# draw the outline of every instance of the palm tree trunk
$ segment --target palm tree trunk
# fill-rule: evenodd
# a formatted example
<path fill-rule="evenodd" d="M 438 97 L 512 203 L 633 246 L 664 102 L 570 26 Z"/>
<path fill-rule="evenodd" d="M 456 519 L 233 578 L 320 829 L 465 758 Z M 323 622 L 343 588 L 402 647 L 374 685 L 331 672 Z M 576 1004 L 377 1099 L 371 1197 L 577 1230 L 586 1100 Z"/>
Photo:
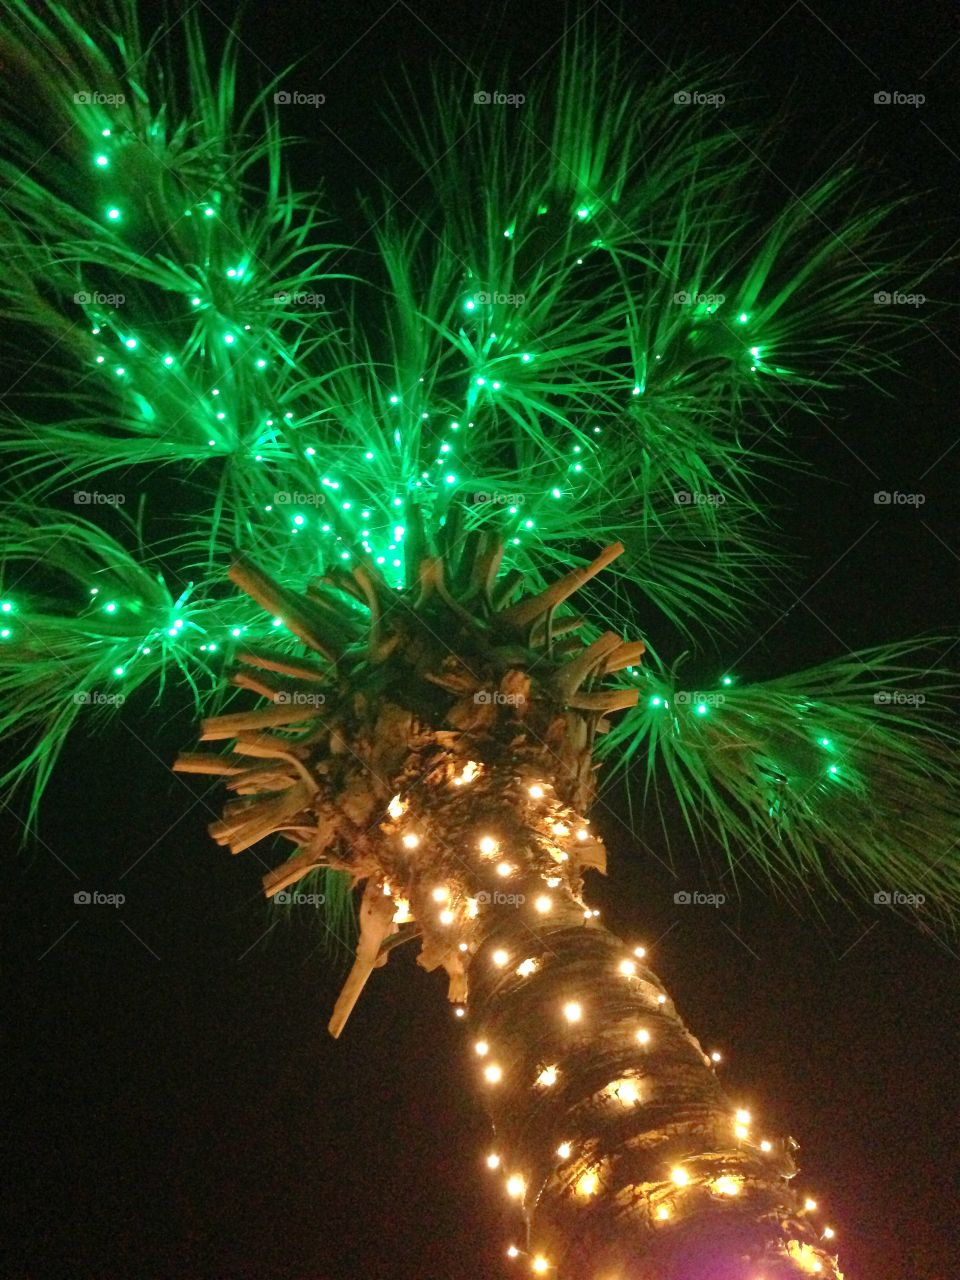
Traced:
<path fill-rule="evenodd" d="M 459 866 L 432 866 L 411 902 L 433 955 L 451 946 L 450 931 L 464 925 L 471 1033 L 470 1066 L 483 1094 L 497 1135 L 488 1162 L 517 1206 L 517 1248 L 535 1272 L 579 1280 L 767 1280 L 813 1275 L 838 1280 L 841 1273 L 788 1179 L 796 1172 L 788 1143 L 761 1140 L 750 1117 L 725 1098 L 709 1058 L 683 1025 L 657 976 L 624 943 L 585 914 L 577 876 L 567 872 L 577 845 L 594 842 L 585 824 L 558 800 L 551 785 L 533 773 L 508 766 L 484 770 L 453 800 L 442 790 L 403 818 L 458 851 Z M 477 905 L 475 922 L 457 913 L 473 892 Z M 497 841 L 491 856 L 480 851 L 483 837 Z"/>

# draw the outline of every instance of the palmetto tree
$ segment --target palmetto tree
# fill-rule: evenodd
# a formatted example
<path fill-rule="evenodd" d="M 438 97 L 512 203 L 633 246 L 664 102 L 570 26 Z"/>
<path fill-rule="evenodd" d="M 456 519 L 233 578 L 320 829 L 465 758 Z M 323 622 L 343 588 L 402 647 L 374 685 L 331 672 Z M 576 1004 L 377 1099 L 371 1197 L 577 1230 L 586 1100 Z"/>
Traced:
<path fill-rule="evenodd" d="M 358 954 L 330 1023 L 338 1036 L 371 971 L 409 939 L 471 1028 L 473 1067 L 497 1131 L 488 1163 L 517 1207 L 517 1265 L 566 1280 L 754 1280 L 840 1273 L 829 1233 L 795 1189 L 792 1140 L 769 1137 L 730 1101 L 643 955 L 606 931 L 583 899 L 583 872 L 605 868 L 602 832 L 589 821 L 599 762 L 634 771 L 648 806 L 671 794 L 691 831 L 783 886 L 848 879 L 861 890 L 913 883 L 948 913 L 956 900 L 955 734 L 938 715 L 955 686 L 903 643 L 847 656 L 814 670 L 752 685 L 725 674 L 696 689 L 655 649 L 651 610 L 690 637 L 740 621 L 784 563 L 773 551 L 762 480 L 786 456 L 781 426 L 787 408 L 818 406 L 833 385 L 891 363 L 861 342 L 874 290 L 910 278 L 886 248 L 889 209 L 857 204 L 847 172 L 831 174 L 768 221 L 755 212 L 757 139 L 709 123 L 663 83 L 641 88 L 615 50 L 581 34 L 565 45 L 555 74 L 526 115 L 474 99 L 475 86 L 443 81 L 404 134 L 425 174 L 416 214 L 366 209 L 351 246 L 319 239 L 318 195 L 288 189 L 273 84 L 238 115 L 232 40 L 215 74 L 189 15 L 180 77 L 173 43 L 144 45 L 127 4 L 102 23 L 47 3 L 39 15 L 17 0 L 6 21 L 1 53 L 11 69 L 11 160 L 3 163 L 4 323 L 28 339 L 10 349 L 1 446 L 14 466 L 3 521 L 5 614 L 0 661 L 3 730 L 27 744 L 4 782 L 39 796 L 75 717 L 149 682 L 168 699 L 183 682 L 206 713 L 200 737 L 218 748 L 182 754 L 177 769 L 223 777 L 234 794 L 212 832 L 235 853 L 282 837 L 293 849 L 263 880 L 270 898 L 316 889 L 334 904 L 360 888 Z M 879 698 L 923 683 L 924 707 Z M 147 499 L 126 514 L 132 486 Z"/>

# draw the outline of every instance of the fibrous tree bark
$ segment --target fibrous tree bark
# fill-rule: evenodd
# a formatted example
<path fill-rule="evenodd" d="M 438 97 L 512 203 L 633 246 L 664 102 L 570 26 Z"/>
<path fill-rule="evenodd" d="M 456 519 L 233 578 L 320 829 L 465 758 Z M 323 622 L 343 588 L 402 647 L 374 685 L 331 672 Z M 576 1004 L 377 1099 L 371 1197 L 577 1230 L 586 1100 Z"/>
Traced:
<path fill-rule="evenodd" d="M 556 611 L 623 549 L 614 545 L 543 592 L 513 600 L 520 582 L 499 572 L 503 546 L 492 535 L 449 528 L 430 555 L 421 534 L 411 539 L 412 590 L 390 590 L 371 566 L 332 571 L 297 597 L 243 559 L 230 572 L 238 585 L 276 614 L 316 658 L 247 651 L 233 680 L 271 699 L 268 708 L 213 718 L 203 725 L 204 741 L 232 740 L 228 756 L 184 755 L 178 769 L 222 774 L 239 799 L 229 804 L 212 834 L 235 853 L 277 831 L 293 841 L 297 851 L 264 880 L 271 897 L 323 866 L 346 870 L 362 891 L 358 954 L 329 1026 L 338 1036 L 370 975 L 400 940 L 420 938 L 419 964 L 446 973 L 449 998 L 470 1026 L 469 1067 L 483 1093 L 497 1135 L 487 1163 L 517 1207 L 517 1234 L 508 1251 L 532 1272 L 573 1280 L 780 1280 L 807 1275 L 843 1280 L 828 1240 L 793 1185 L 793 1140 L 767 1140 L 723 1092 L 711 1059 L 687 1030 L 644 955 L 607 931 L 583 901 L 583 871 L 605 869 L 604 845 L 586 816 L 595 794 L 594 742 L 612 712 L 636 700 L 630 687 L 599 687 L 604 677 L 640 662 L 644 645 L 607 632 L 588 644 L 575 636 L 584 620 Z"/>

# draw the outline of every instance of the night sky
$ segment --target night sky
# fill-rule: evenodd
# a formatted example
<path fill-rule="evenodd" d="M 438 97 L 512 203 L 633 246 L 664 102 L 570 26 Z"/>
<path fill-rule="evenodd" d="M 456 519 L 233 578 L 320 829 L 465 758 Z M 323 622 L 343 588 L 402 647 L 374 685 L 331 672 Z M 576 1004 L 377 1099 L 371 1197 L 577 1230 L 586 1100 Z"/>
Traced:
<path fill-rule="evenodd" d="M 271 911 L 259 896 L 260 861 L 245 854 L 233 860 L 206 835 L 223 797 L 209 779 L 173 777 L 171 759 L 196 740 L 193 712 L 182 694 L 155 706 L 142 690 L 106 732 L 69 741 L 34 833 L 20 852 L 22 797 L 0 814 L 5 860 L 1 978 L 6 1019 L 2 1275 L 19 1278 L 210 1277 L 225 1280 L 495 1280 L 515 1273 L 503 1255 L 514 1225 L 482 1162 L 489 1131 L 467 1071 L 465 1027 L 451 1018 L 441 978 L 424 974 L 403 950 L 374 977 L 338 1044 L 324 1030 L 350 951 L 313 917 Z M 790 905 L 743 879 L 735 886 L 674 839 L 672 853 L 654 827 L 632 834 L 623 784 L 607 792 L 593 818 L 609 843 L 610 878 L 588 885 L 588 898 L 628 940 L 645 943 L 681 1014 L 706 1047 L 724 1052 L 722 1076 L 733 1098 L 800 1143 L 801 1186 L 816 1195 L 837 1231 L 847 1280 L 957 1280 L 959 945 L 941 930 L 916 928 L 863 900 L 831 901 L 819 887 Z M 771 207 L 793 198 L 845 154 L 856 152 L 876 196 L 919 195 L 901 230 L 934 263 L 958 251 L 960 25 L 949 3 L 744 5 L 733 18 L 728 5 L 504 3 L 483 8 L 458 1 L 249 4 L 240 28 L 248 53 L 243 92 L 310 50 L 289 84 L 328 101 L 283 119 L 311 141 L 294 154 L 299 184 L 323 180 L 333 205 L 359 234 L 355 189 L 375 195 L 381 181 L 415 211 L 417 172 L 380 123 L 391 91 L 425 85 L 431 66 L 460 68 L 466 86 L 518 93 L 550 63 L 563 28 L 584 15 L 622 36 L 641 76 L 668 75 L 690 56 L 733 64 L 734 108 L 782 134 L 768 181 Z M 808 470 L 781 478 L 772 498 L 795 548 L 809 556 L 802 578 L 771 593 L 769 614 L 704 660 L 701 670 L 764 679 L 862 645 L 957 629 L 960 336 L 953 320 L 919 312 L 901 376 L 834 394 L 828 420 L 797 412 L 784 421 Z M 941 260 L 929 284 L 930 299 L 956 304 L 956 266 Z M 723 890 L 723 908 L 676 908 L 677 889 Z M 125 894 L 122 908 L 73 905 L 79 889 Z M 924 493 L 923 507 L 877 507 L 876 490 Z M 219 41 L 231 6 L 202 4 L 205 28 Z M 926 95 L 922 106 L 874 105 L 877 90 Z M 674 640 L 653 615 L 647 636 L 659 650 Z"/>

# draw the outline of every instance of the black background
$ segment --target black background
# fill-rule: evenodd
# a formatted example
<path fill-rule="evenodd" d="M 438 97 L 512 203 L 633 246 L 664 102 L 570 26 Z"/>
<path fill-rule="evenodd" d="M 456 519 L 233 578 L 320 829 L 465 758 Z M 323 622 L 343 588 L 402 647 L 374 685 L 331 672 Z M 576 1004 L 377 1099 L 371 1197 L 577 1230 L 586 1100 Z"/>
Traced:
<path fill-rule="evenodd" d="M 219 794 L 170 775 L 169 760 L 195 737 L 191 712 L 137 696 L 109 734 L 71 741 L 46 801 L 40 831 L 20 853 L 19 800 L 1 816 L 6 853 L 2 978 L 7 1015 L 4 1231 L 10 1276 L 489 1280 L 516 1273 L 503 1251 L 515 1228 L 481 1161 L 489 1133 L 466 1070 L 465 1030 L 450 1017 L 441 985 L 401 953 L 375 979 L 337 1045 L 324 1032 L 348 950 L 312 919 L 271 914 L 258 896 L 260 864 L 247 854 L 233 861 L 206 838 Z M 683 1015 L 707 1047 L 725 1051 L 724 1080 L 772 1133 L 791 1132 L 801 1144 L 802 1186 L 814 1191 L 839 1234 L 845 1271 L 852 1280 L 956 1280 L 956 1017 L 960 974 L 954 940 L 912 929 L 871 904 L 832 905 L 820 893 L 800 912 L 746 885 L 719 910 L 674 907 L 673 892 L 707 884 L 690 854 L 670 868 L 663 845 L 645 849 L 628 832 L 623 792 L 614 790 L 595 815 L 610 844 L 611 877 L 590 887 L 610 924 L 648 946 Z M 770 200 L 789 200 L 855 142 L 877 193 L 925 192 L 902 226 L 905 239 L 931 237 L 930 258 L 944 258 L 929 293 L 951 303 L 960 147 L 956 101 L 960 32 L 953 5 L 617 5 L 384 3 L 249 5 L 240 29 L 249 52 L 244 90 L 310 50 L 289 84 L 328 99 L 284 122 L 312 140 L 295 158 L 301 184 L 323 178 L 336 208 L 355 219 L 354 188 L 375 192 L 381 182 L 415 209 L 417 175 L 379 121 L 404 72 L 424 87 L 431 65 L 460 66 L 467 86 L 522 93 L 570 22 L 591 14 L 638 55 L 638 75 L 668 74 L 691 54 L 727 60 L 760 121 L 792 108 L 770 179 Z M 959 342 L 950 322 L 920 313 L 903 377 L 836 395 L 829 420 L 790 415 L 797 447 L 813 474 L 788 481 L 778 503 L 785 527 L 810 556 L 803 585 L 774 593 L 768 618 L 723 650 L 727 665 L 752 677 L 790 670 L 870 642 L 956 628 Z M 85 888 L 126 894 L 123 908 L 73 906 L 73 893 Z M 925 493 L 923 509 L 875 507 L 876 489 Z M 926 94 L 922 108 L 874 106 L 877 89 Z M 204 25 L 218 42 L 230 7 L 201 5 Z"/>

